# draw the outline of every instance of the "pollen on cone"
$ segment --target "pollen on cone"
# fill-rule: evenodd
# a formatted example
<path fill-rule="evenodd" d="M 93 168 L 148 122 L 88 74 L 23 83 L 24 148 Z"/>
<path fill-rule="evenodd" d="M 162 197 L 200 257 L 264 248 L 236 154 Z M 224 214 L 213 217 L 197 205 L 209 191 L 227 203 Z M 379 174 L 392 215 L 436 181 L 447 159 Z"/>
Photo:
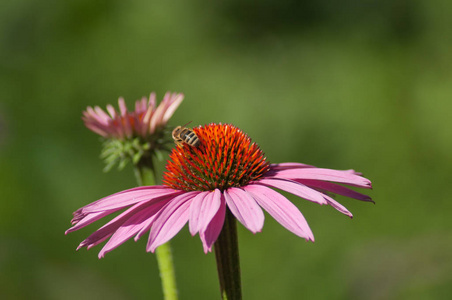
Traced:
<path fill-rule="evenodd" d="M 264 156 L 264 154 L 257 144 L 253 143 L 248 136 L 235 126 L 228 124 L 210 124 L 192 129 L 198 137 L 201 144 L 197 147 L 193 147 L 187 144 L 175 147 L 170 154 L 170 159 L 166 167 L 167 170 L 163 176 L 163 181 L 165 185 L 175 189 L 190 191 L 205 191 L 217 189 L 223 191 L 230 187 L 237 187 L 244 186 L 249 182 L 258 179 L 269 170 L 269 164 Z"/>

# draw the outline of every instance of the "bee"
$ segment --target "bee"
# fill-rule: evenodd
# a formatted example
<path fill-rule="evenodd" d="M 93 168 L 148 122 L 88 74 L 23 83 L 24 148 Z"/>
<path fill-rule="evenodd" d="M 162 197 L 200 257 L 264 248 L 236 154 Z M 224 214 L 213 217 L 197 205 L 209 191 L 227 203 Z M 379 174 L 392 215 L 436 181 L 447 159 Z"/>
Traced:
<path fill-rule="evenodd" d="M 177 126 L 172 132 L 172 136 L 177 146 L 185 144 L 184 143 L 189 145 L 190 146 L 194 147 L 198 147 L 200 143 L 200 141 L 196 134 L 194 133 L 192 129 L 184 127 L 190 123 L 190 122 L 182 126 Z"/>

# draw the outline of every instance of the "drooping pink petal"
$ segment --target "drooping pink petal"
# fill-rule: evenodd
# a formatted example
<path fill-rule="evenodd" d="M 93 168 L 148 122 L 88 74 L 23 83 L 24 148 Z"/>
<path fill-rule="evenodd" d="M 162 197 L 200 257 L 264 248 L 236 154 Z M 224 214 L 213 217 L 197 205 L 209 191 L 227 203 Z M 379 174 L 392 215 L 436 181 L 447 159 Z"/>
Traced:
<path fill-rule="evenodd" d="M 297 182 L 286 179 L 282 179 L 274 177 L 275 178 L 265 178 L 255 182 L 257 184 L 269 186 L 280 189 L 298 196 L 310 201 L 323 205 L 328 203 L 323 197 L 321 193 L 302 184 Z"/>
<path fill-rule="evenodd" d="M 358 172 L 353 169 L 348 169 L 346 170 L 339 170 L 337 171 L 347 172 L 360 176 L 364 175 L 360 172 Z"/>
<path fill-rule="evenodd" d="M 206 192 L 201 192 L 192 199 L 190 206 L 189 226 L 189 230 L 192 236 L 193 236 L 199 231 L 200 225 L 201 210 L 204 202 L 204 200 L 208 195 L 209 201 L 210 199 L 210 193 Z"/>
<path fill-rule="evenodd" d="M 144 234 L 149 233 L 152 226 L 158 214 L 155 215 L 149 218 L 143 222 L 142 227 L 134 238 L 135 241 L 138 241 Z"/>
<path fill-rule="evenodd" d="M 187 192 L 175 197 L 161 211 L 152 225 L 147 247 L 147 251 L 154 252 L 157 247 L 165 243 L 178 233 L 187 222 L 189 217 L 189 208 L 192 198 L 196 196 L 199 192 Z"/>
<path fill-rule="evenodd" d="M 136 211 L 137 207 L 140 208 L 145 204 L 139 203 L 125 211 L 97 230 L 93 233 L 87 238 L 81 242 L 77 249 L 84 247 L 88 247 L 89 248 L 100 243 L 113 234 L 122 224 L 126 220 L 132 216 Z"/>
<path fill-rule="evenodd" d="M 173 189 L 161 186 L 143 186 L 130 189 L 120 192 L 114 194 L 103 198 L 85 206 L 75 212 L 75 214 L 80 213 L 89 213 L 107 210 L 120 209 L 134 204 L 147 199 L 152 199 L 164 196 L 170 195 L 174 195 L 182 193 L 182 191 L 178 191 Z"/>
<path fill-rule="evenodd" d="M 328 169 L 318 168 L 301 168 L 299 169 L 290 169 L 277 171 L 275 174 L 270 175 L 274 178 L 297 179 L 308 179 L 324 181 L 330 181 L 342 183 L 349 185 L 366 188 L 371 188 L 371 182 L 365 178 L 348 171 L 344 171 Z"/>
<path fill-rule="evenodd" d="M 338 184 L 326 181 L 313 180 L 301 179 L 296 179 L 295 181 L 299 182 L 311 187 L 321 190 L 330 192 L 348 197 L 363 201 L 370 202 L 375 202 L 369 196 L 358 192 Z"/>
<path fill-rule="evenodd" d="M 222 195 L 222 194 L 219 189 L 215 189 L 211 198 L 211 203 L 207 205 L 207 209 L 203 210 L 206 212 L 201 216 L 200 221 L 200 231 L 205 232 L 207 228 L 212 221 L 212 219 L 216 216 L 218 211 L 220 208 L 222 200 L 221 201 Z"/>
<path fill-rule="evenodd" d="M 267 187 L 256 184 L 250 184 L 243 189 L 252 196 L 260 206 L 264 208 L 274 219 L 287 229 L 295 234 L 308 240 L 314 241 L 314 236 L 307 222 L 302 214 L 298 209 L 298 208 L 282 195 L 275 191 Z"/>
<path fill-rule="evenodd" d="M 84 241 L 76 248 L 76 252 L 77 251 L 84 247 L 88 250 L 100 244 L 109 238 L 112 234 L 113 233 L 111 233 L 106 235 L 102 238 L 98 239 L 98 240 L 91 243 L 92 244 L 86 245 L 85 246 Z"/>
<path fill-rule="evenodd" d="M 167 197 L 164 201 L 160 201 L 154 205 L 146 208 L 141 208 L 133 215 L 122 224 L 114 233 L 99 253 L 99 258 L 103 258 L 106 253 L 111 251 L 119 246 L 129 239 L 138 232 L 146 225 L 146 221 L 155 220 L 155 217 L 159 210 L 171 200 L 171 197 Z"/>
<path fill-rule="evenodd" d="M 215 243 L 218 237 L 222 230 L 225 218 L 226 208 L 226 202 L 223 194 L 220 194 L 220 206 L 217 212 L 210 222 L 205 230 L 201 229 L 199 233 L 203 245 L 203 249 L 205 253 L 211 252 L 213 244 Z"/>
<path fill-rule="evenodd" d="M 325 194 L 323 194 L 323 196 L 328 203 L 328 205 L 330 205 L 337 210 L 342 213 L 350 217 L 351 218 L 353 218 L 353 216 L 351 212 L 344 206 L 329 196 Z"/>
<path fill-rule="evenodd" d="M 109 210 L 93 213 L 86 215 L 79 219 L 74 221 L 75 220 L 71 221 L 74 226 L 66 230 L 65 234 L 67 234 L 71 232 L 73 232 L 86 226 L 110 214 L 118 210 L 115 209 L 113 210 Z"/>
<path fill-rule="evenodd" d="M 284 163 L 270 164 L 270 170 L 281 170 L 299 168 L 314 168 L 314 166 L 300 163 L 288 162 L 286 163 Z"/>
<path fill-rule="evenodd" d="M 224 194 L 227 205 L 230 210 L 239 221 L 249 230 L 253 233 L 261 232 L 264 222 L 264 215 L 261 209 L 254 199 L 247 194 L 244 190 L 237 188 L 232 187 L 224 191 Z"/>
<path fill-rule="evenodd" d="M 135 237 L 134 240 L 137 241 L 145 234 L 149 232 L 152 226 L 155 219 L 158 215 L 154 215 L 154 216 L 148 219 L 143 222 L 142 227 Z M 175 197 L 175 195 L 171 196 L 174 197 Z"/>
<path fill-rule="evenodd" d="M 193 236 L 201 229 L 206 228 L 216 214 L 220 206 L 221 202 L 220 197 L 221 193 L 217 188 L 213 191 L 200 193 L 203 195 L 197 195 L 193 200 L 190 206 L 190 217 L 189 226 L 190 232 Z"/>
<path fill-rule="evenodd" d="M 155 199 L 155 201 L 150 200 L 137 203 L 136 204 L 120 214 L 103 226 L 93 233 L 80 244 L 79 248 L 82 247 L 89 246 L 94 243 L 98 244 L 100 240 L 105 239 L 106 236 L 110 236 L 128 220 L 136 214 L 149 207 L 157 206 L 157 210 L 162 206 L 160 202 L 168 202 L 171 198 L 171 196 L 165 196 Z"/>

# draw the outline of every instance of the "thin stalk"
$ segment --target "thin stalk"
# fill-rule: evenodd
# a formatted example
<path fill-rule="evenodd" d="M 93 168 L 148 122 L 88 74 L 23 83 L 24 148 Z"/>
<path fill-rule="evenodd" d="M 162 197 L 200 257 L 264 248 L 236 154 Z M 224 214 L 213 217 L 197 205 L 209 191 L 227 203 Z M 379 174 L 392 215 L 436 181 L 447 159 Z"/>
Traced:
<path fill-rule="evenodd" d="M 232 213 L 227 209 L 223 228 L 214 246 L 218 273 L 220 284 L 220 289 L 222 300 L 238 300 L 242 299 L 241 290 L 241 277 L 239 257 L 236 220 Z"/>
<path fill-rule="evenodd" d="M 178 298 L 176 280 L 173 261 L 170 243 L 168 242 L 157 248 L 155 252 L 159 268 L 162 286 L 163 294 L 165 300 L 177 300 Z M 155 185 L 156 180 L 156 173 L 151 159 L 148 159 L 144 164 L 142 160 L 134 169 L 135 175 L 139 186 L 146 185 Z"/>
<path fill-rule="evenodd" d="M 175 273 L 170 243 L 168 242 L 156 248 L 155 252 L 159 268 L 161 280 L 162 280 L 162 286 L 164 298 L 166 300 L 177 300 L 178 298 Z"/>

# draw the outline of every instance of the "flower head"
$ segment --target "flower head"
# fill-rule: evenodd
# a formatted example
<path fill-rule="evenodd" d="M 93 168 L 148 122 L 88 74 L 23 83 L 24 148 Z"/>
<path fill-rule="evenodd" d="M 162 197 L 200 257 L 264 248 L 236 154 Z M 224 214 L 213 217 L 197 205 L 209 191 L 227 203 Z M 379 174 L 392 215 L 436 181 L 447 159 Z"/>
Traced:
<path fill-rule="evenodd" d="M 338 194 L 364 201 L 372 201 L 370 197 L 352 190 L 344 185 L 366 188 L 371 188 L 371 182 L 353 170 L 339 170 L 325 169 L 299 163 L 269 164 L 257 144 L 251 142 L 250 138 L 235 126 L 227 124 L 211 124 L 193 129 L 200 141 L 200 146 L 194 147 L 184 144 L 173 149 L 164 176 L 164 186 L 146 186 L 123 191 L 96 201 L 76 211 L 72 222 L 74 226 L 65 233 L 77 230 L 118 210 L 127 209 L 83 241 L 79 246 L 90 248 L 110 238 L 99 254 L 99 258 L 135 235 L 135 241 L 149 231 L 147 251 L 152 251 L 175 236 L 188 221 L 191 235 L 199 233 L 205 253 L 209 252 L 221 232 L 227 208 L 248 229 L 254 233 L 262 231 L 264 221 L 263 208 L 284 227 L 295 234 L 309 241 L 314 241 L 314 236 L 305 219 L 296 206 L 274 189 L 283 190 L 312 202 L 329 205 L 347 216 L 353 217 L 347 209 L 332 198 L 326 192 Z"/>
<path fill-rule="evenodd" d="M 167 123 L 184 98 L 183 94 L 167 92 L 159 105 L 157 107 L 155 93 L 151 93 L 149 99 L 144 97 L 140 100 L 135 101 L 135 111 L 128 111 L 123 97 L 118 99 L 119 113 L 111 104 L 107 105 L 107 113 L 96 105 L 94 108 L 88 107 L 83 113 L 83 119 L 85 126 L 105 139 L 102 155 L 107 164 L 106 171 L 118 162 L 121 168 L 131 159 L 135 164 L 147 153 L 155 154 L 159 155 L 160 150 L 166 149 L 165 145 L 170 142 L 164 138 Z"/>
<path fill-rule="evenodd" d="M 108 114 L 98 106 L 93 107 L 89 107 L 83 113 L 83 120 L 87 128 L 100 135 L 105 138 L 125 139 L 140 136 L 145 138 L 153 134 L 158 130 L 166 126 L 169 119 L 183 100 L 183 94 L 177 93 L 172 93 L 167 92 L 164 97 L 160 105 L 156 106 L 156 97 L 155 93 L 151 93 L 149 99 L 143 97 L 142 99 L 135 102 L 135 110 L 129 112 L 123 98 L 118 99 L 119 112 L 118 113 L 112 105 L 107 105 L 107 110 Z"/>

